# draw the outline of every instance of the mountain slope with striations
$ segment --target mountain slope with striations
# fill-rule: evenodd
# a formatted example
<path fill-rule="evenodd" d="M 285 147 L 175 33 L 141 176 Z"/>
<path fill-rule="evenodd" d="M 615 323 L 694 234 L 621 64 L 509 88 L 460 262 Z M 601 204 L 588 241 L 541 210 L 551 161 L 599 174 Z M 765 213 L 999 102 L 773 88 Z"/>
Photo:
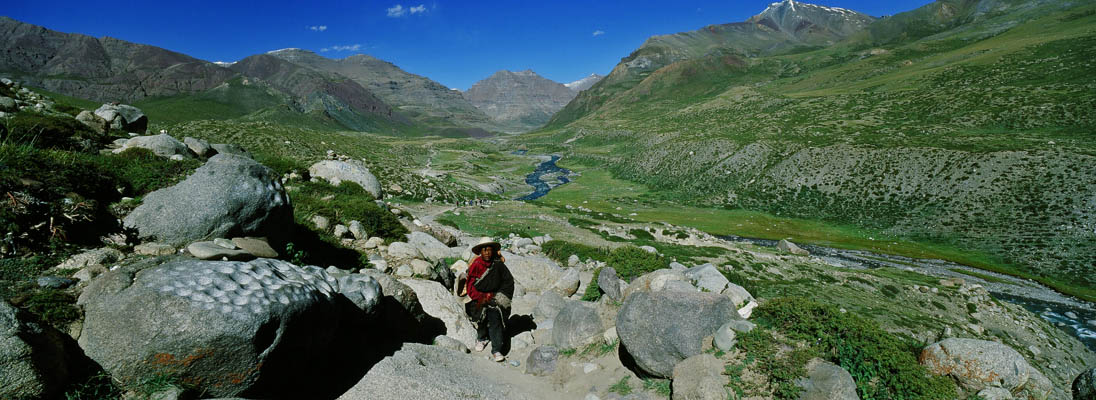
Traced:
<path fill-rule="evenodd" d="M 344 76 L 358 83 L 413 120 L 428 126 L 443 128 L 455 128 L 473 133 L 478 129 L 494 130 L 496 128 L 490 118 L 465 99 L 460 93 L 425 77 L 409 73 L 391 63 L 363 54 L 354 55 L 340 59 L 331 59 L 306 50 L 296 49 L 283 49 L 268 54 L 293 63 L 317 70 Z"/>
<path fill-rule="evenodd" d="M 0 16 L 0 72 L 31 85 L 72 96 L 100 101 L 132 101 L 155 96 L 168 96 L 181 93 L 202 91 L 218 86 L 233 76 L 234 72 L 211 63 L 157 47 L 132 43 L 107 37 L 97 39 L 86 35 L 62 33 Z"/>
<path fill-rule="evenodd" d="M 956 1 L 941 1 L 863 26 L 860 32 L 833 30 L 847 36 L 844 40 L 825 47 L 802 47 L 786 33 L 757 37 L 726 33 L 740 30 L 767 31 L 766 23 L 717 25 L 698 31 L 653 38 L 624 60 L 604 80 L 575 98 L 545 129 L 522 140 L 568 153 L 575 164 L 606 166 L 617 176 L 644 183 L 686 203 L 766 212 L 775 216 L 827 221 L 862 233 L 865 240 L 886 237 L 925 242 L 968 263 L 1037 279 L 1076 295 L 1096 299 L 1096 239 L 1096 146 L 1096 65 L 1096 6 L 1063 1 Z M 779 3 L 749 21 L 766 21 L 768 14 L 787 3 Z M 796 11 L 809 8 L 796 1 Z"/>
<path fill-rule="evenodd" d="M 523 132 L 543 126 L 553 115 L 575 97 L 576 92 L 564 85 L 542 77 L 531 70 L 514 72 L 502 70 L 470 87 L 463 95 L 474 105 L 490 117 L 505 130 L 509 132 Z"/>

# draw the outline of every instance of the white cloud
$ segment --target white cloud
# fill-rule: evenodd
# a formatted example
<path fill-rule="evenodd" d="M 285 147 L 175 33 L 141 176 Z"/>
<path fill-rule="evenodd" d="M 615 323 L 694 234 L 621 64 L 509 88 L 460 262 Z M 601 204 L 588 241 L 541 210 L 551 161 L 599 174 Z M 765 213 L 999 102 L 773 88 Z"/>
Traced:
<path fill-rule="evenodd" d="M 316 26 L 310 26 L 309 29 L 313 31 L 323 32 L 324 31 L 328 28 L 326 25 L 320 25 Z"/>
<path fill-rule="evenodd" d="M 600 36 L 605 34 L 605 32 L 601 30 L 595 30 L 592 34 L 593 37 Z"/>
<path fill-rule="evenodd" d="M 419 4 L 421 5 L 415 7 L 411 7 L 409 10 L 412 15 L 419 13 L 423 13 L 427 10 L 423 4 Z"/>
<path fill-rule="evenodd" d="M 395 18 L 404 16 L 408 11 L 402 5 L 398 4 L 387 9 L 387 16 L 390 17 Z"/>
<path fill-rule="evenodd" d="M 320 49 L 321 52 L 338 51 L 336 52 L 349 51 L 358 51 L 362 48 L 362 44 L 354 44 L 350 45 L 337 45 Z"/>

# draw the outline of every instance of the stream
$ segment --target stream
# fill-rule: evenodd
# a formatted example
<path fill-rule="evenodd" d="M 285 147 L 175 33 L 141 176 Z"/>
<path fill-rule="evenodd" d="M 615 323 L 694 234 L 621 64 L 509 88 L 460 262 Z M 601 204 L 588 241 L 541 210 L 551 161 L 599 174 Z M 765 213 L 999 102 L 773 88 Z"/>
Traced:
<path fill-rule="evenodd" d="M 533 187 L 534 191 L 527 195 L 520 197 L 514 200 L 524 201 L 533 200 L 544 196 L 554 187 L 570 182 L 568 176 L 572 173 L 570 170 L 557 166 L 555 162 L 562 158 L 558 155 L 553 155 L 549 157 L 545 156 L 541 156 L 542 159 L 549 158 L 539 164 L 533 172 L 526 176 L 525 182 Z M 553 185 L 543 179 L 545 175 L 554 175 L 557 183 Z"/>
<path fill-rule="evenodd" d="M 940 278 L 960 278 L 967 282 L 980 284 L 995 298 L 1022 306 L 1047 321 L 1077 338 L 1089 349 L 1096 351 L 1096 307 L 1092 304 L 1057 292 L 1036 282 L 966 266 L 948 261 L 933 259 L 919 259 L 854 250 L 846 250 L 806 244 L 797 244 L 810 252 L 812 257 L 817 257 L 829 264 L 849 268 L 873 268 L 890 267 L 909 270 Z M 760 246 L 775 247 L 778 241 L 730 236 L 720 236 L 720 238 L 731 241 L 752 243 Z M 991 282 L 981 278 L 963 273 L 964 271 L 989 276 L 999 281 Z"/>

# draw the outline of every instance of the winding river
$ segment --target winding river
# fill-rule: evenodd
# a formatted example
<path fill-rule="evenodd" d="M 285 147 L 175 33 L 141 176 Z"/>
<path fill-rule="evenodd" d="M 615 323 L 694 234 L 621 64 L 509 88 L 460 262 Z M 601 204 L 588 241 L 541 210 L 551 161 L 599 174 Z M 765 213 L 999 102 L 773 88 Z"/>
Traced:
<path fill-rule="evenodd" d="M 993 296 L 997 299 L 1020 305 L 1054 325 L 1076 337 L 1089 349 L 1096 352 L 1096 307 L 1092 304 L 1057 292 L 1036 282 L 974 268 L 948 261 L 932 259 L 921 259 L 881 254 L 864 251 L 836 249 L 822 246 L 803 244 L 802 247 L 829 264 L 849 268 L 873 268 L 890 267 L 915 271 L 927 275 L 942 278 L 961 278 L 968 282 L 980 284 Z M 751 243 L 762 246 L 775 247 L 778 241 L 730 236 L 720 236 L 720 238 L 731 241 Z M 992 282 L 972 275 L 964 274 L 964 271 L 995 278 Z"/>
<path fill-rule="evenodd" d="M 514 200 L 526 201 L 532 200 L 542 197 L 548 193 L 553 187 L 570 182 L 568 177 L 572 172 L 567 169 L 559 167 L 556 163 L 561 157 L 557 155 L 552 155 L 546 160 L 537 165 L 536 169 L 531 173 L 526 176 L 525 182 L 533 187 L 534 191 L 527 195 L 520 197 Z M 553 185 L 543 180 L 544 175 L 556 175 L 557 184 Z"/>

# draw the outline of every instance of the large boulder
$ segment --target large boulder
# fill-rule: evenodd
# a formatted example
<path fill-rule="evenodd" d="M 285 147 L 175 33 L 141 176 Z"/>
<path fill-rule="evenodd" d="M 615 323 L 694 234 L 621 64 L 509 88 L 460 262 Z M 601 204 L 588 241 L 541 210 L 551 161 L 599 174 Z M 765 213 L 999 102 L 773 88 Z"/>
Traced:
<path fill-rule="evenodd" d="M 511 272 L 516 282 L 524 287 L 529 291 L 538 293 L 550 289 L 553 284 L 558 281 L 563 274 L 563 270 L 553 261 L 545 257 L 539 256 L 520 256 L 504 251 L 500 253 L 505 257 L 507 266 Z"/>
<path fill-rule="evenodd" d="M 533 310 L 533 316 L 537 322 L 542 322 L 554 319 L 569 301 L 560 296 L 561 295 L 553 291 L 548 291 L 540 296 Z"/>
<path fill-rule="evenodd" d="M 250 159 L 232 155 L 219 154 L 213 157 L 184 181 L 176 185 L 149 193 L 142 204 L 125 218 L 125 226 L 136 229 L 141 238 L 180 245 L 199 240 L 222 237 L 266 237 L 273 243 L 284 243 L 289 226 L 293 220 L 289 199 L 277 176 L 268 168 Z"/>
<path fill-rule="evenodd" d="M 338 398 L 344 400 L 387 399 L 511 399 L 515 400 L 560 398 L 550 381 L 523 374 L 517 369 L 479 357 L 470 357 L 460 352 L 436 346 L 408 343 L 399 351 L 375 365 L 361 380 Z"/>
<path fill-rule="evenodd" d="M 796 255 L 806 256 L 810 254 L 807 250 L 801 248 L 794 243 L 789 241 L 785 239 L 783 239 L 778 242 L 777 246 L 776 246 L 778 250 Z"/>
<path fill-rule="evenodd" d="M 729 398 L 728 392 L 724 387 L 728 380 L 723 374 L 724 370 L 724 363 L 710 354 L 700 354 L 688 358 L 677 364 L 672 371 L 672 399 L 697 400 L 724 400 Z"/>
<path fill-rule="evenodd" d="M 451 256 L 451 252 L 450 248 L 429 234 L 424 232 L 412 232 L 407 235 L 407 243 L 416 248 L 423 256 L 432 261 L 440 261 Z"/>
<path fill-rule="evenodd" d="M 204 140 L 191 137 L 184 137 L 183 143 L 188 147 L 191 152 L 200 157 L 208 157 L 217 153 L 208 142 Z"/>
<path fill-rule="evenodd" d="M 540 376 L 549 375 L 553 373 L 556 369 L 559 356 L 559 351 L 556 347 L 546 345 L 544 346 L 539 346 L 530 353 L 526 361 L 526 373 L 531 375 Z"/>
<path fill-rule="evenodd" d="M 556 316 L 552 330 L 552 340 L 554 345 L 560 348 L 577 348 L 592 342 L 602 334 L 604 330 L 597 310 L 578 301 L 572 301 L 566 303 Z"/>
<path fill-rule="evenodd" d="M 576 293 L 581 284 L 580 274 L 578 270 L 574 268 L 568 268 L 552 286 L 550 290 L 554 291 L 564 297 L 569 297 Z"/>
<path fill-rule="evenodd" d="M 623 297 L 626 298 L 637 292 L 655 292 L 669 290 L 679 286 L 680 282 L 691 287 L 691 282 L 682 272 L 669 269 L 660 269 L 638 277 L 633 280 L 623 291 Z"/>
<path fill-rule="evenodd" d="M 53 398 L 59 396 L 73 375 L 74 369 L 70 357 L 66 352 L 66 340 L 72 340 L 53 328 L 35 321 L 31 316 L 0 299 L 0 398 L 11 399 Z"/>
<path fill-rule="evenodd" d="M 309 167 L 309 172 L 312 177 L 326 180 L 333 185 L 338 185 L 343 181 L 353 182 L 359 185 L 368 192 L 375 198 L 380 199 L 382 194 L 380 183 L 374 175 L 363 165 L 357 161 L 322 160 Z"/>
<path fill-rule="evenodd" d="M 104 104 L 93 113 L 97 116 L 109 122 L 111 128 L 122 130 L 126 132 L 143 133 L 147 131 L 148 119 L 139 108 L 123 104 Z"/>
<path fill-rule="evenodd" d="M 615 301 L 621 301 L 623 296 L 621 289 L 620 279 L 616 273 L 615 269 L 611 267 L 604 267 L 599 270 L 598 274 L 597 283 L 600 290 L 611 299 Z"/>
<path fill-rule="evenodd" d="M 800 394 L 800 400 L 859 400 L 856 390 L 856 385 L 850 373 L 835 364 L 816 358 L 809 361 L 806 367 L 807 377 L 798 379 L 795 383 L 804 389 Z"/>
<path fill-rule="evenodd" d="M 444 323 L 446 330 L 445 335 L 458 340 L 468 347 L 474 347 L 477 337 L 476 329 L 466 314 L 464 307 L 450 291 L 437 282 L 417 279 L 400 279 L 400 282 L 411 288 L 415 293 L 424 311 L 431 316 L 439 319 Z"/>
<path fill-rule="evenodd" d="M 114 151 L 116 153 L 120 153 L 130 149 L 137 148 L 146 149 L 161 157 L 171 157 L 177 155 L 190 158 L 194 156 L 186 145 L 174 138 L 166 134 L 157 134 L 159 135 L 141 136 L 137 136 L 126 141 L 124 146 Z"/>
<path fill-rule="evenodd" d="M 721 293 L 727 286 L 729 281 L 713 264 L 706 264 L 685 270 L 684 275 L 688 277 L 697 288 L 703 291 L 715 293 Z"/>
<path fill-rule="evenodd" d="M 79 343 L 89 357 L 96 361 L 115 379 L 125 383 L 134 383 L 145 377 L 167 374 L 195 384 L 211 396 L 279 397 L 316 377 L 300 370 L 303 365 L 327 365 L 342 349 L 333 348 L 341 317 L 337 281 L 317 267 L 301 267 L 279 260 L 261 259 L 245 263 L 180 259 L 141 270 L 125 267 L 104 275 L 90 284 L 77 301 L 85 309 L 85 320 Z"/>
<path fill-rule="evenodd" d="M 421 252 L 414 246 L 405 242 L 394 242 L 389 245 L 387 250 L 389 255 L 390 256 L 397 259 L 411 259 L 418 258 L 422 256 Z"/>
<path fill-rule="evenodd" d="M 74 118 L 79 122 L 90 128 L 95 132 L 101 134 L 105 134 L 110 128 L 110 122 L 96 115 L 92 112 L 87 110 L 83 110 Z"/>
<path fill-rule="evenodd" d="M 1096 368 L 1092 368 L 1080 374 L 1072 383 L 1072 394 L 1074 399 L 1083 399 L 1087 400 L 1096 399 Z"/>
<path fill-rule="evenodd" d="M 386 334 L 379 338 L 388 345 L 397 349 L 405 342 L 429 343 L 438 336 L 446 334 L 446 327 L 442 321 L 426 313 L 414 290 L 394 277 L 378 270 L 364 269 L 353 275 L 363 275 L 374 279 L 381 287 L 383 294 L 373 314 L 378 325 L 385 327 Z"/>
<path fill-rule="evenodd" d="M 932 374 L 952 376 L 964 389 L 977 392 L 988 387 L 1000 387 L 1015 393 L 1025 391 L 1037 398 L 1045 398 L 1053 389 L 1052 383 L 1041 373 L 1030 365 L 1017 351 L 1006 345 L 991 341 L 962 338 L 949 338 L 927 346 L 920 354 L 919 360 Z"/>
<path fill-rule="evenodd" d="M 658 377 L 667 378 L 672 376 L 674 366 L 682 360 L 701 353 L 703 339 L 714 334 L 719 327 L 729 321 L 741 319 L 730 299 L 722 295 L 711 293 L 667 291 L 638 291 L 627 296 L 617 318 L 617 330 L 622 346 L 633 359 L 640 372 Z"/>

